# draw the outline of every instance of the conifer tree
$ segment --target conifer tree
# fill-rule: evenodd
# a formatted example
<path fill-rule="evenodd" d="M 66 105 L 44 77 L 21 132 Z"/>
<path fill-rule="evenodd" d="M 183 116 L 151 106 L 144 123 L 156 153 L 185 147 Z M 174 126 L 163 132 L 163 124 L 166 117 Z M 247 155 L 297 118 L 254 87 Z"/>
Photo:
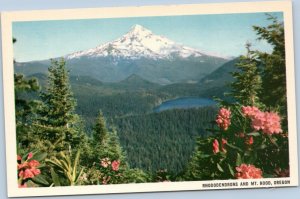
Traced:
<path fill-rule="evenodd" d="M 118 159 L 122 161 L 126 161 L 126 157 L 125 153 L 122 148 L 120 143 L 118 135 L 116 130 L 113 127 L 112 132 L 109 133 L 109 137 L 108 144 L 109 149 L 108 151 L 111 156 L 115 159 Z"/>
<path fill-rule="evenodd" d="M 41 118 L 40 119 L 40 126 L 42 130 L 42 136 L 44 140 L 54 141 L 61 140 L 60 144 L 64 147 L 69 146 L 74 147 L 78 147 L 82 141 L 83 134 L 79 116 L 75 112 L 76 101 L 73 96 L 69 82 L 68 72 L 66 68 L 64 59 L 58 60 L 52 60 L 51 65 L 48 70 L 48 84 L 45 92 L 42 92 L 40 96 L 44 104 L 42 109 L 40 111 Z"/>
<path fill-rule="evenodd" d="M 258 68 L 259 63 L 256 59 L 256 55 L 255 52 L 251 51 L 251 45 L 252 44 L 248 43 L 246 44 L 247 54 L 244 56 L 240 56 L 240 59 L 236 66 L 238 70 L 237 72 L 233 72 L 232 75 L 235 80 L 231 85 L 232 89 L 231 95 L 239 102 L 244 105 L 257 106 L 260 104 L 258 96 L 261 90 L 261 85 L 262 83 Z"/>
<path fill-rule="evenodd" d="M 284 28 L 284 23 L 279 21 L 275 16 L 268 15 L 271 22 L 273 23 L 265 27 L 254 26 L 254 29 L 259 37 L 258 39 L 267 41 L 273 47 L 273 51 L 271 53 L 261 52 L 257 52 L 263 69 L 262 74 L 262 88 L 267 93 L 261 93 L 260 97 L 261 97 L 263 103 L 274 109 L 274 108 L 279 110 L 282 116 L 286 116 L 287 99 L 286 86 L 286 74 L 285 51 Z"/>
<path fill-rule="evenodd" d="M 98 116 L 96 122 L 93 132 L 92 142 L 93 148 L 93 157 L 91 157 L 91 163 L 96 162 L 100 159 L 103 158 L 108 157 L 112 159 L 116 159 L 125 160 L 125 156 L 120 144 L 118 135 L 117 134 L 116 130 L 113 129 L 112 132 L 109 132 L 106 126 L 105 118 L 104 117 L 102 111 L 100 111 Z"/>
<path fill-rule="evenodd" d="M 105 120 L 102 111 L 100 111 L 98 116 L 96 122 L 93 132 L 93 138 L 94 144 L 98 144 L 103 145 L 107 140 L 108 132 L 107 130 Z"/>

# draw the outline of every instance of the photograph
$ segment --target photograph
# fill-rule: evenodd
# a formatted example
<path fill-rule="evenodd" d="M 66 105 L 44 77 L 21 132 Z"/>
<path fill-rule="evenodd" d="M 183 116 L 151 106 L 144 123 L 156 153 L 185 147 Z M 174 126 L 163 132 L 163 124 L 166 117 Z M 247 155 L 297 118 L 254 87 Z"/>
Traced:
<path fill-rule="evenodd" d="M 133 7 L 122 8 L 106 8 L 63 10 L 2 12 L 3 68 L 8 196 L 33 196 L 166 191 L 225 189 L 277 187 L 298 185 L 296 114 L 295 109 L 295 81 L 294 76 L 291 2 L 262 2 L 258 3 L 203 4 L 193 5 Z"/>

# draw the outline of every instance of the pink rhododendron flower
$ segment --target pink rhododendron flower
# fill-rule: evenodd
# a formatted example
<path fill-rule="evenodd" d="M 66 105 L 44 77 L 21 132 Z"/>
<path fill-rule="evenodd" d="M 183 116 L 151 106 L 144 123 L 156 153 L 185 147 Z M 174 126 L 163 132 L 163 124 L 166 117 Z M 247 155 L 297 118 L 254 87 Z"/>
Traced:
<path fill-rule="evenodd" d="M 30 169 L 21 170 L 19 173 L 19 177 L 22 177 L 23 179 L 32 178 L 35 176 L 40 174 L 41 173 L 39 169 L 32 168 Z"/>
<path fill-rule="evenodd" d="M 41 164 L 36 160 L 32 160 L 28 163 L 29 167 L 37 167 Z"/>
<path fill-rule="evenodd" d="M 31 151 L 28 155 L 27 159 L 31 159 L 33 157 L 33 153 Z"/>
<path fill-rule="evenodd" d="M 257 107 L 245 106 L 243 106 L 242 109 L 243 114 L 246 116 L 250 117 L 252 121 L 252 128 L 258 131 L 258 130 L 262 130 L 264 132 L 262 133 L 271 134 L 278 134 L 282 132 L 280 121 L 281 120 L 280 116 L 276 113 L 272 112 L 264 112 L 260 111 Z"/>
<path fill-rule="evenodd" d="M 254 116 L 259 112 L 261 111 L 256 107 L 254 106 L 242 106 L 242 111 L 245 116 L 252 117 Z"/>
<path fill-rule="evenodd" d="M 259 113 L 255 113 L 257 114 L 253 116 L 252 121 L 252 128 L 256 130 L 259 130 L 264 128 L 265 121 L 265 117 L 263 116 L 265 116 L 264 112 L 257 112 Z"/>
<path fill-rule="evenodd" d="M 112 163 L 112 170 L 117 171 L 119 170 L 120 161 L 116 160 L 115 159 Z"/>
<path fill-rule="evenodd" d="M 217 139 L 216 138 L 213 142 L 213 153 L 215 154 L 219 152 L 219 143 Z"/>
<path fill-rule="evenodd" d="M 110 158 L 103 158 L 101 161 L 101 166 L 105 168 L 107 168 L 111 163 L 112 162 L 108 159 Z"/>
<path fill-rule="evenodd" d="M 218 116 L 217 114 L 216 122 L 219 127 L 224 130 L 227 130 L 230 124 L 231 124 L 230 117 L 231 113 L 229 109 L 223 108 L 222 107 L 219 111 Z"/>
<path fill-rule="evenodd" d="M 262 178 L 262 173 L 261 169 L 257 168 L 253 165 L 241 164 L 240 166 L 236 167 L 236 171 L 237 171 L 236 175 L 235 175 L 237 179 L 255 179 Z"/>
<path fill-rule="evenodd" d="M 276 113 L 270 112 L 265 112 L 265 125 L 263 131 L 264 133 L 271 134 L 278 134 L 282 132 L 280 121 L 281 120 L 280 116 Z"/>
<path fill-rule="evenodd" d="M 21 161 L 22 159 L 23 158 L 19 155 L 17 155 L 17 161 Z"/>
<path fill-rule="evenodd" d="M 23 179 L 32 178 L 34 177 L 34 175 L 30 169 L 24 169 L 26 170 L 21 170 L 19 173 L 19 177 L 22 177 Z"/>
<path fill-rule="evenodd" d="M 33 168 L 30 169 L 30 170 L 33 174 L 35 176 L 40 174 L 41 173 L 39 169 Z"/>
<path fill-rule="evenodd" d="M 28 162 L 25 162 L 17 165 L 18 170 L 23 168 L 28 167 Z"/>
<path fill-rule="evenodd" d="M 248 145 L 252 145 L 254 143 L 254 139 L 253 136 L 251 136 L 244 142 Z"/>
<path fill-rule="evenodd" d="M 276 113 L 270 112 L 258 112 L 252 119 L 252 127 L 256 130 L 261 130 L 264 132 L 262 133 L 271 134 L 278 134 L 282 132 L 280 121 L 281 120 L 280 116 Z"/>

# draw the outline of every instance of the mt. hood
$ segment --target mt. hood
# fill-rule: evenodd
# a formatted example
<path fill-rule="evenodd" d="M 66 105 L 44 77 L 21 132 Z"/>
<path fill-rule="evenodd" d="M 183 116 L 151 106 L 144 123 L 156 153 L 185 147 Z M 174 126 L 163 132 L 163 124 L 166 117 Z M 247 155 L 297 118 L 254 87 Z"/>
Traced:
<path fill-rule="evenodd" d="M 192 56 L 197 57 L 204 55 L 205 54 L 195 49 L 178 44 L 162 36 L 155 35 L 149 30 L 145 28 L 140 25 L 135 25 L 128 33 L 117 39 L 111 42 L 103 44 L 91 49 L 74 53 L 67 56 L 67 59 L 79 58 L 84 56 L 91 57 L 100 57 L 111 56 L 123 58 L 137 59 L 141 58 L 160 59 L 170 58 L 176 55 L 179 57 L 184 58 Z"/>
<path fill-rule="evenodd" d="M 90 49 L 69 54 L 65 56 L 66 62 L 72 76 L 89 76 L 105 82 L 119 82 L 134 74 L 148 81 L 161 84 L 169 84 L 183 82 L 197 82 L 229 60 L 225 58 L 207 54 L 200 51 L 177 43 L 163 36 L 159 36 L 154 34 L 149 30 L 139 25 L 134 25 L 129 32 L 114 41 L 106 43 Z M 23 63 L 16 63 L 15 71 L 30 75 L 34 72 L 42 73 L 46 72 L 49 64 L 49 60 L 39 61 Z"/>

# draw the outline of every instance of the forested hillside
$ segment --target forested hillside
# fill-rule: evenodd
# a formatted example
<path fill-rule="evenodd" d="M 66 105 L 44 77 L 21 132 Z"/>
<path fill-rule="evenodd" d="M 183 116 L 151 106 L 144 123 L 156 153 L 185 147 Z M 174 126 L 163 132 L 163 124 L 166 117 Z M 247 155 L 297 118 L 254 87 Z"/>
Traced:
<path fill-rule="evenodd" d="M 207 107 L 205 108 L 183 109 L 177 109 L 143 115 L 139 115 L 116 118 L 113 122 L 117 127 L 122 145 L 127 153 L 129 162 L 133 167 L 142 168 L 146 170 L 154 172 L 160 169 L 167 169 L 169 172 L 177 174 L 183 170 L 186 165 L 185 163 L 188 161 L 195 145 L 195 139 L 199 136 L 207 136 L 206 128 L 212 128 L 212 122 L 214 119 L 216 112 L 216 107 Z"/>

